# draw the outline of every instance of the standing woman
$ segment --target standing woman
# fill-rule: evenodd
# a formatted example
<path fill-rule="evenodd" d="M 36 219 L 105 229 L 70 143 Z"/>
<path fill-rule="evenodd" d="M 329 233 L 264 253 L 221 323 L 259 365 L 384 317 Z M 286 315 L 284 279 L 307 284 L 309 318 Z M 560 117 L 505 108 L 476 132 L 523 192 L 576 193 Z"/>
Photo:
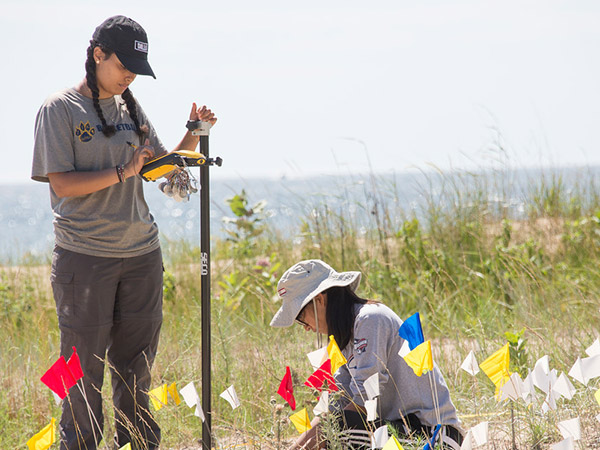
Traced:
<path fill-rule="evenodd" d="M 156 354 L 162 320 L 162 260 L 157 227 L 144 199 L 140 170 L 145 161 L 166 152 L 153 127 L 128 87 L 139 74 L 155 77 L 147 59 L 148 43 L 146 32 L 138 23 L 124 16 L 113 16 L 97 27 L 87 50 L 84 79 L 76 86 L 54 94 L 45 101 L 36 116 L 32 180 L 49 182 L 56 245 L 52 257 L 51 279 L 61 336 L 61 354 L 68 358 L 75 347 L 80 357 L 83 372 L 84 396 L 74 387 L 63 402 L 63 412 L 60 424 L 61 449 L 96 449 L 102 440 L 103 418 L 101 391 L 106 358 L 110 368 L 116 424 L 115 444 L 118 449 L 130 441 L 133 449 L 158 449 L 160 441 L 160 429 L 149 412 L 150 373 Z M 194 103 L 188 119 L 216 122 L 214 114 L 207 107 L 197 108 Z M 175 149 L 195 150 L 199 139 L 188 131 Z M 128 141 L 136 144 L 136 150 L 128 145 Z"/>
<path fill-rule="evenodd" d="M 418 377 L 399 354 L 404 341 L 397 333 L 403 322 L 392 310 L 379 302 L 363 299 L 355 294 L 361 277 L 360 272 L 337 272 L 321 260 L 300 261 L 286 271 L 278 283 L 278 292 L 282 300 L 282 305 L 271 321 L 271 327 L 289 327 L 296 322 L 307 330 L 328 335 L 333 335 L 347 361 L 334 375 L 337 383 L 342 389 L 343 395 L 338 402 L 330 403 L 330 410 L 342 431 L 341 438 L 346 447 L 370 447 L 369 430 L 373 431 L 385 422 L 394 426 L 400 436 L 410 438 L 416 435 L 424 438 L 431 437 L 437 424 L 442 424 L 440 435 L 445 448 L 459 450 L 462 439 L 459 422 L 444 379 L 437 366 L 429 375 Z M 369 423 L 364 406 L 367 395 L 364 385 L 365 381 L 374 374 L 378 374 L 380 394 L 377 398 L 377 411 L 379 419 L 374 423 Z M 316 418 L 311 429 L 301 435 L 290 449 L 309 449 L 326 448 L 320 424 L 320 418 Z"/>

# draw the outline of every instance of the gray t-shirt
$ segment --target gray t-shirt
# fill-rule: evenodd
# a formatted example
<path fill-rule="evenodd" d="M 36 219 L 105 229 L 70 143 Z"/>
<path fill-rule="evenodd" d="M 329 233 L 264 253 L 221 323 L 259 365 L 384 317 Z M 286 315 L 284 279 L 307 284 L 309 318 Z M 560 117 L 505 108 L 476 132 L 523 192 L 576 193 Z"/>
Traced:
<path fill-rule="evenodd" d="M 351 400 L 362 407 L 368 398 L 364 386 L 364 381 L 374 374 L 378 372 L 380 394 L 378 398 L 378 416 L 384 420 L 393 421 L 412 413 L 416 414 L 422 424 L 432 427 L 438 424 L 460 426 L 447 386 L 439 369 L 436 365 L 433 371 L 418 377 L 399 354 L 404 341 L 397 333 L 403 322 L 392 310 L 383 304 L 355 304 L 356 314 L 353 331 L 353 338 L 342 351 L 348 362 L 335 373 L 336 381 L 343 386 L 345 391 Z"/>
<path fill-rule="evenodd" d="M 119 96 L 100 100 L 100 105 L 107 123 L 115 125 L 117 132 L 108 139 L 101 131 L 102 125 L 91 100 L 71 88 L 50 96 L 41 107 L 36 117 L 35 128 L 32 180 L 48 182 L 48 173 L 77 171 L 96 171 L 127 163 L 131 159 L 133 150 L 126 141 L 140 145 L 140 139 L 135 132 L 135 126 L 128 112 L 124 100 Z M 56 245 L 68 250 L 85 254 L 104 257 L 130 257 L 139 256 L 153 251 L 159 247 L 158 230 L 143 195 L 143 181 L 139 175 L 91 194 L 73 197 L 58 198 L 50 185 L 51 206 L 54 214 L 54 226 Z M 141 107 L 137 103 L 137 112 L 140 124 L 148 126 L 150 143 L 158 154 L 165 149 Z"/>

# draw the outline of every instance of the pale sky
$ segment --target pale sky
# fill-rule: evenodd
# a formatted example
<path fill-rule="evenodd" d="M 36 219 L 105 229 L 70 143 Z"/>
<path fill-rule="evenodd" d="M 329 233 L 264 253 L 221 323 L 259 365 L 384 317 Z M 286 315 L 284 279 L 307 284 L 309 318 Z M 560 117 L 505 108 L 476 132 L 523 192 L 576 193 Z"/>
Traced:
<path fill-rule="evenodd" d="M 600 26 L 600 1 L 509 0 L 331 1 L 132 1 L 0 1 L 0 45 L 3 57 L 0 81 L 5 93 L 0 110 L 0 149 L 4 162 L 0 182 L 28 182 L 30 174 L 34 117 L 42 101 L 53 92 L 76 84 L 83 76 L 86 47 L 95 27 L 112 14 L 130 15 L 146 29 L 149 37 L 149 60 L 158 79 L 139 76 L 131 87 L 167 147 L 173 147 L 182 136 L 192 100 L 210 106 L 220 119 L 211 136 L 211 155 L 224 157 L 224 166 L 211 171 L 213 177 L 301 177 L 324 173 L 344 173 L 372 169 L 377 172 L 402 171 L 416 167 L 483 167 L 507 156 L 510 166 L 600 164 Z M 500 133 L 506 155 L 491 151 Z"/>

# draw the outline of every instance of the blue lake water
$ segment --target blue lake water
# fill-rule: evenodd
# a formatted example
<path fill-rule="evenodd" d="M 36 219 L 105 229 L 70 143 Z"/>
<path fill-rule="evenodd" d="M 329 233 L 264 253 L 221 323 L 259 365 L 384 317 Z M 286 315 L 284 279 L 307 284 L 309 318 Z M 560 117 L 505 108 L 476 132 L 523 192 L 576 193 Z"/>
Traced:
<path fill-rule="evenodd" d="M 459 173 L 453 175 L 419 172 L 377 176 L 365 175 L 323 176 L 301 179 L 259 179 L 211 180 L 211 235 L 225 237 L 224 216 L 233 217 L 225 199 L 246 190 L 250 206 L 261 200 L 266 200 L 267 221 L 271 226 L 292 236 L 299 232 L 301 222 L 327 208 L 331 213 L 352 217 L 352 227 L 367 228 L 376 225 L 375 216 L 385 211 L 386 217 L 381 214 L 376 219 L 398 222 L 411 215 L 422 216 L 433 201 L 437 207 L 484 186 L 488 203 L 509 212 L 515 218 L 525 214 L 524 205 L 536 184 L 556 185 L 558 176 L 565 194 L 576 189 L 586 195 L 591 195 L 598 185 L 595 181 L 600 173 L 600 168 L 587 168 L 581 169 L 493 171 L 479 174 Z M 0 261 L 16 262 L 24 253 L 39 257 L 49 256 L 54 243 L 48 184 L 30 181 L 22 184 L 0 185 Z M 179 203 L 159 192 L 158 183 L 145 183 L 145 195 L 160 230 L 163 239 L 188 241 L 191 245 L 199 245 L 199 194 L 194 194 L 188 203 Z"/>
<path fill-rule="evenodd" d="M 245 189 L 250 207 L 262 199 L 266 201 L 267 222 L 278 229 L 293 233 L 297 231 L 301 218 L 310 213 L 313 206 L 323 202 L 333 206 L 347 202 L 349 196 L 357 199 L 366 182 L 360 177 L 350 177 L 334 180 L 330 177 L 317 177 L 301 180 L 263 180 L 257 179 L 211 180 L 211 236 L 225 237 L 223 217 L 233 217 L 226 200 Z M 10 185 L 0 185 L 0 226 L 4 232 L 0 235 L 0 260 L 14 260 L 27 253 L 37 257 L 50 254 L 54 241 L 48 184 L 31 181 L 27 183 Z M 158 188 L 158 183 L 149 182 L 144 185 L 146 199 L 158 225 L 163 239 L 188 241 L 192 245 L 199 245 L 200 194 L 193 194 L 189 202 L 177 202 L 163 194 Z"/>

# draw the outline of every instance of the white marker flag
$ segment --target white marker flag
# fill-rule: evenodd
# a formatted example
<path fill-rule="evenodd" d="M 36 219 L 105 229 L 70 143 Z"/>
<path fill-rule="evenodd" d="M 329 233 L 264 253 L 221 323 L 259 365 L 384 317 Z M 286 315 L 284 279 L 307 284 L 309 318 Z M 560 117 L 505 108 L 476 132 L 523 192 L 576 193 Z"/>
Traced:
<path fill-rule="evenodd" d="M 469 430 L 465 436 L 462 444 L 460 448 L 460 450 L 472 450 L 473 446 L 473 436 L 471 430 Z"/>
<path fill-rule="evenodd" d="M 329 359 L 329 355 L 327 351 L 327 346 L 312 352 L 308 353 L 307 356 L 314 371 L 320 368 L 323 363 L 328 359 Z"/>
<path fill-rule="evenodd" d="M 546 413 L 550 410 L 556 410 L 556 398 L 553 390 L 550 390 L 547 395 L 542 406 L 542 413 Z"/>
<path fill-rule="evenodd" d="M 584 377 L 586 377 L 588 381 L 592 379 L 600 376 L 600 355 L 596 355 L 596 356 L 585 358 L 581 360 L 582 364 Z"/>
<path fill-rule="evenodd" d="M 367 421 L 372 421 L 376 420 L 377 416 L 377 400 L 376 398 L 372 400 L 367 400 L 364 405 L 367 412 Z"/>
<path fill-rule="evenodd" d="M 552 450 L 574 450 L 574 439 L 571 437 L 569 437 L 558 443 L 551 445 L 550 448 Z"/>
<path fill-rule="evenodd" d="M 403 358 L 411 352 L 410 347 L 407 340 L 404 340 L 404 342 L 398 354 Z"/>
<path fill-rule="evenodd" d="M 479 372 L 479 366 L 474 354 L 473 350 L 471 350 L 463 362 L 461 366 L 461 370 L 462 369 L 471 375 L 474 376 Z"/>
<path fill-rule="evenodd" d="M 188 407 L 195 407 L 195 412 L 193 413 L 203 421 L 201 422 L 205 422 L 205 417 L 197 391 L 193 382 L 191 382 L 179 391 Z"/>
<path fill-rule="evenodd" d="M 600 376 L 600 354 L 595 356 L 581 359 L 582 358 L 578 358 L 570 370 L 568 374 L 575 379 L 585 385 L 587 385 L 590 380 L 599 376 Z"/>
<path fill-rule="evenodd" d="M 191 382 L 182 388 L 179 392 L 183 398 L 188 407 L 195 407 L 198 401 L 199 401 L 199 397 L 196 389 L 193 382 Z"/>
<path fill-rule="evenodd" d="M 476 446 L 480 446 L 486 444 L 488 441 L 488 421 L 479 424 L 474 427 L 470 430 L 475 440 Z"/>
<path fill-rule="evenodd" d="M 534 386 L 532 373 L 530 372 L 529 374 L 523 382 L 523 386 L 522 397 L 526 404 L 530 404 L 534 400 L 536 396 L 535 386 Z"/>
<path fill-rule="evenodd" d="M 558 423 L 558 427 L 564 439 L 571 437 L 575 440 L 581 440 L 580 421 L 579 417 L 575 418 L 564 421 Z"/>
<path fill-rule="evenodd" d="M 600 355 L 600 339 L 597 338 L 585 351 L 588 356 L 592 357 L 598 355 Z"/>
<path fill-rule="evenodd" d="M 380 395 L 379 386 L 379 378 L 378 373 L 373 374 L 373 375 L 366 379 L 363 385 L 366 391 L 369 400 L 373 400 L 376 397 Z"/>
<path fill-rule="evenodd" d="M 219 395 L 221 397 L 227 401 L 228 401 L 232 408 L 233 409 L 235 409 L 241 405 L 241 404 L 237 395 L 235 389 L 233 385 L 232 385 Z"/>
<path fill-rule="evenodd" d="M 329 406 L 329 398 L 328 400 L 329 391 L 325 390 L 323 391 L 322 391 L 321 395 L 317 404 L 313 410 L 314 416 L 318 416 L 324 413 L 328 412 Z"/>
<path fill-rule="evenodd" d="M 561 372 L 561 374 L 556 381 L 552 387 L 552 390 L 556 393 L 564 397 L 569 400 L 571 400 L 573 396 L 576 391 L 574 387 L 565 374 Z"/>
<path fill-rule="evenodd" d="M 544 355 L 543 357 L 537 360 L 535 365 L 533 371 L 531 372 L 534 385 L 540 389 L 545 393 L 548 394 L 550 388 L 549 367 L 549 359 L 548 355 Z"/>
<path fill-rule="evenodd" d="M 375 431 L 371 437 L 371 448 L 374 449 L 383 448 L 387 442 L 389 438 L 387 425 L 384 425 L 379 428 L 375 430 Z"/>
<path fill-rule="evenodd" d="M 61 404 L 62 400 L 53 390 L 52 392 L 55 404 L 58 406 Z"/>
<path fill-rule="evenodd" d="M 570 376 L 581 383 L 585 385 L 586 384 L 585 378 L 583 374 L 583 369 L 581 361 L 581 357 L 580 359 L 579 356 L 569 371 L 568 374 Z"/>
<path fill-rule="evenodd" d="M 523 382 L 520 376 L 517 372 L 514 372 L 507 381 L 500 389 L 500 402 L 509 399 L 515 401 L 522 397 L 523 393 Z"/>

